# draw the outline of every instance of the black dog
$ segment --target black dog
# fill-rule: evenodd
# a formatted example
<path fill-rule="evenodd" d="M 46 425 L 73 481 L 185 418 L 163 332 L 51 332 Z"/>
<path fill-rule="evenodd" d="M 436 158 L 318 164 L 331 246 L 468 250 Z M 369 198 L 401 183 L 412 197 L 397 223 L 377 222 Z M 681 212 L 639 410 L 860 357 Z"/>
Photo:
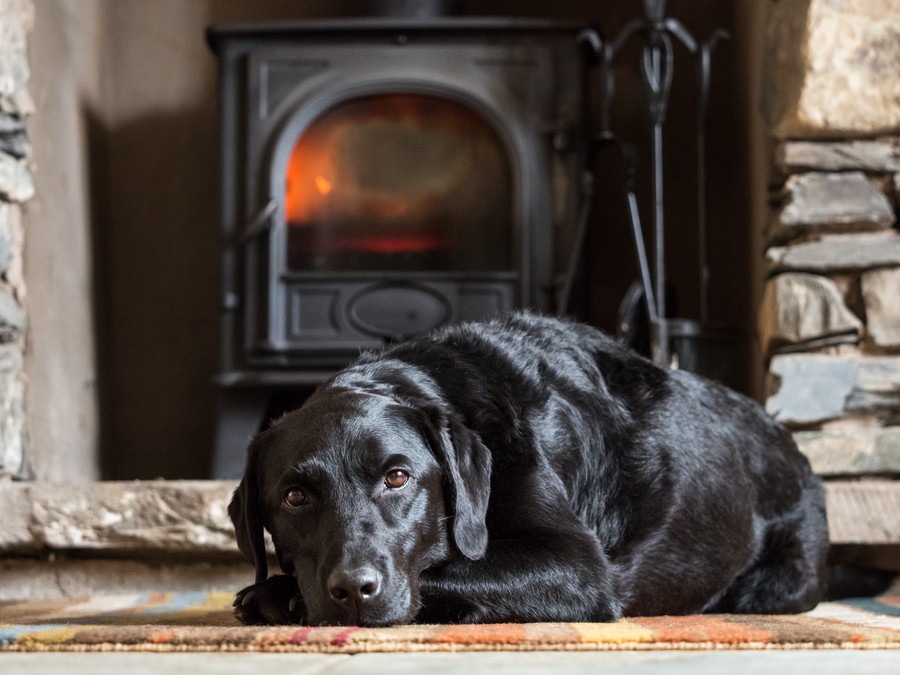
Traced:
<path fill-rule="evenodd" d="M 251 443 L 245 475 L 229 508 L 240 548 L 257 567 L 256 584 L 238 593 L 235 612 L 242 622 L 379 625 L 415 622 L 605 621 L 623 616 L 706 612 L 789 613 L 811 609 L 824 595 L 827 534 L 823 489 L 789 435 L 753 401 L 685 372 L 667 371 L 626 350 L 591 327 L 519 313 L 497 322 L 458 325 L 363 358 L 322 385 L 301 408 L 286 415 Z M 270 531 L 284 575 L 268 577 L 262 529 Z"/>

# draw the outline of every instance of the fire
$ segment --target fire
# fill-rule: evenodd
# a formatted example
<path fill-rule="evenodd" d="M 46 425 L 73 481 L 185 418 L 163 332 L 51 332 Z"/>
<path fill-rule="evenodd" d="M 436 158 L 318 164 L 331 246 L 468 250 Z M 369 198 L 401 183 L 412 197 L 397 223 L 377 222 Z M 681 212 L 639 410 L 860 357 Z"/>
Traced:
<path fill-rule="evenodd" d="M 299 135 L 291 152 L 285 174 L 284 212 L 295 254 L 303 247 L 333 254 L 361 251 L 383 255 L 423 255 L 448 250 L 468 237 L 488 237 L 481 230 L 509 222 L 509 164 L 498 138 L 483 118 L 460 103 L 419 94 L 389 93 L 350 99 L 325 112 Z"/>
<path fill-rule="evenodd" d="M 377 96 L 352 99 L 325 113 L 298 138 L 290 156 L 285 177 L 285 209 L 287 221 L 297 226 L 306 226 L 332 219 L 349 221 L 379 219 L 408 221 L 434 209 L 436 203 L 456 200 L 448 196 L 448 190 L 465 179 L 472 169 L 465 150 L 466 142 L 483 130 L 483 123 L 472 113 L 457 104 L 414 94 L 385 94 Z M 444 157 L 454 143 L 450 162 Z M 428 151 L 439 158 L 428 162 Z"/>
<path fill-rule="evenodd" d="M 331 192 L 333 185 L 330 181 L 323 176 L 319 175 L 320 176 L 316 176 L 315 181 L 316 186 L 320 194 L 327 195 Z"/>

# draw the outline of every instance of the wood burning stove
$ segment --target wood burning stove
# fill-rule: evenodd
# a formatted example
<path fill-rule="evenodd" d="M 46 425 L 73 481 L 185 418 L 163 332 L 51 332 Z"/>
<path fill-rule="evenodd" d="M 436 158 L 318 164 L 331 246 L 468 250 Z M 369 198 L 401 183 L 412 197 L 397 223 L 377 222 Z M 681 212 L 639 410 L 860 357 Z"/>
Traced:
<path fill-rule="evenodd" d="M 385 18 L 211 27 L 207 37 L 219 60 L 223 248 L 220 403 L 215 475 L 232 478 L 240 473 L 247 439 L 271 412 L 273 395 L 314 385 L 364 351 L 453 321 L 484 318 L 515 306 L 553 310 L 574 237 L 586 159 L 583 26 L 560 22 L 463 18 L 389 19 Z"/>

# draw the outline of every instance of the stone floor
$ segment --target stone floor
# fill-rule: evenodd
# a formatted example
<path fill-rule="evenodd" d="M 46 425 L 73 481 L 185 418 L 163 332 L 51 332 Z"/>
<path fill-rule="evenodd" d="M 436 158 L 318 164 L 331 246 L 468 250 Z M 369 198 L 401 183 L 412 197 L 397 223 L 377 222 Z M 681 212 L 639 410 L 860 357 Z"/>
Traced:
<path fill-rule="evenodd" d="M 335 655 L 283 654 L 161 654 L 139 653 L 82 654 L 62 653 L 32 654 L 0 654 L 0 671 L 5 675 L 60 675 L 100 675 L 126 672 L 130 675 L 198 675 L 202 673 L 231 674 L 252 672 L 300 675 L 417 675 L 421 673 L 437 673 L 451 675 L 546 675 L 564 673 L 650 675 L 770 675 L 784 673 L 795 675 L 880 675 L 900 672 L 900 651 L 841 651 L 765 651 L 565 653 L 551 652 L 528 653 L 386 654 Z"/>

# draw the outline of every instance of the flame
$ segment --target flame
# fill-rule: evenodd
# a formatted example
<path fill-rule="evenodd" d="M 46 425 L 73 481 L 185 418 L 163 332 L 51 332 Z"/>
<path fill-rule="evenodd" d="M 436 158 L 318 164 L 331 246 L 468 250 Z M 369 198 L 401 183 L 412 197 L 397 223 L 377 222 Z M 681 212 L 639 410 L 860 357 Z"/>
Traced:
<path fill-rule="evenodd" d="M 319 175 L 320 176 L 316 176 L 315 181 L 316 186 L 320 194 L 324 195 L 328 195 L 331 191 L 333 186 L 332 182 L 327 179 L 323 176 Z"/>

